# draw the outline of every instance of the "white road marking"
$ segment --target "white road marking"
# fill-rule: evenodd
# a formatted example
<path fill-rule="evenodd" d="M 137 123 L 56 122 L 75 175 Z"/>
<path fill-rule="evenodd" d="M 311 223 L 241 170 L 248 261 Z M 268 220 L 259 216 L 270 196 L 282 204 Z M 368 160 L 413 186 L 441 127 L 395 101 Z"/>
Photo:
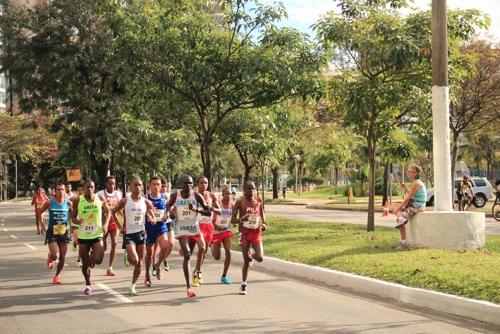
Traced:
<path fill-rule="evenodd" d="M 10 235 L 10 237 L 14 239 L 18 239 L 18 237 L 14 235 Z"/>
<path fill-rule="evenodd" d="M 9 230 L 7 228 L 3 228 L 3 231 L 7 232 Z"/>
<path fill-rule="evenodd" d="M 31 249 L 36 250 L 37 248 L 27 243 L 24 244 L 24 245 Z"/>
<path fill-rule="evenodd" d="M 133 303 L 133 301 L 117 292 L 102 283 L 97 283 L 97 287 L 98 286 L 109 293 L 116 297 L 122 301 L 126 303 Z"/>

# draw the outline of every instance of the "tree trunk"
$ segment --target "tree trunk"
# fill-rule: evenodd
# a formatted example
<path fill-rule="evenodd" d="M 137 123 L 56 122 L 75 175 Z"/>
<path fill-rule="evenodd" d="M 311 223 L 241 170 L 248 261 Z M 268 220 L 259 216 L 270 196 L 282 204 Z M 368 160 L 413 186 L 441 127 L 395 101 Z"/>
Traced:
<path fill-rule="evenodd" d="M 456 171 L 456 163 L 458 152 L 458 133 L 453 132 L 452 135 L 452 141 L 451 146 L 452 144 L 451 155 L 451 190 L 452 192 L 451 197 L 453 200 L 454 190 L 454 183 Z"/>
<path fill-rule="evenodd" d="M 278 187 L 279 171 L 277 167 L 273 168 L 272 168 L 273 184 L 273 199 L 277 199 L 279 198 Z"/>
<path fill-rule="evenodd" d="M 372 138 L 374 134 L 370 132 L 368 139 L 369 171 L 369 193 L 368 212 L 367 231 L 370 232 L 375 230 L 374 225 L 374 219 L 375 209 L 374 205 L 375 189 L 375 169 L 376 165 L 375 160 L 375 140 Z"/>
<path fill-rule="evenodd" d="M 206 138 L 205 139 L 201 145 L 201 156 L 203 167 L 203 174 L 208 180 L 208 190 L 211 191 L 212 187 L 212 176 L 211 153 L 210 140 Z"/>
<path fill-rule="evenodd" d="M 388 193 L 389 169 L 390 165 L 388 161 L 384 164 L 383 184 L 383 188 L 382 191 L 383 196 L 382 205 L 384 206 L 388 199 Z"/>
<path fill-rule="evenodd" d="M 261 170 L 261 180 L 262 198 L 262 208 L 263 210 L 265 209 L 264 205 L 265 207 L 264 201 L 265 203 L 265 169 L 264 165 L 262 165 Z"/>

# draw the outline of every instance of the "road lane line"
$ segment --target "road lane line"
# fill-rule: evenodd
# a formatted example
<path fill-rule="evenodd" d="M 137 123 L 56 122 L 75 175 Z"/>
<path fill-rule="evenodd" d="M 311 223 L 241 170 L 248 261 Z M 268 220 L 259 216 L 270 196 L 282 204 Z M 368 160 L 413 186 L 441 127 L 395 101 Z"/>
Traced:
<path fill-rule="evenodd" d="M 14 235 L 10 235 L 10 237 L 14 239 L 18 239 L 18 237 Z"/>
<path fill-rule="evenodd" d="M 9 230 L 7 228 L 3 228 L 3 231 L 7 232 Z"/>
<path fill-rule="evenodd" d="M 25 245 L 29 248 L 34 250 L 38 249 L 37 248 L 27 243 L 23 244 Z"/>
<path fill-rule="evenodd" d="M 133 301 L 117 292 L 102 283 L 97 283 L 98 286 L 109 293 L 116 297 L 122 301 L 126 303 L 133 303 Z"/>

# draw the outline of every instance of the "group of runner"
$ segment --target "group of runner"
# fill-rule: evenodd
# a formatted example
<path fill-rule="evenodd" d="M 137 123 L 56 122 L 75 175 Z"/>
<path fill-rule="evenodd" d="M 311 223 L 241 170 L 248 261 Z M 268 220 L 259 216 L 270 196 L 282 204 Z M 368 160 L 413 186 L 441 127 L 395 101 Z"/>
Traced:
<path fill-rule="evenodd" d="M 125 197 L 116 189 L 116 179 L 109 175 L 105 181 L 106 188 L 96 194 L 94 181 L 89 180 L 79 186 L 75 195 L 64 183 L 57 183 L 50 199 L 44 194 L 43 188 L 38 188 L 32 202 L 35 207 L 37 233 L 45 233 L 45 241 L 49 250 L 46 265 L 51 270 L 58 259 L 53 284 L 61 284 L 61 272 L 64 267 L 67 246 L 71 241 L 74 250 L 78 249 L 78 264 L 81 268 L 85 281 L 84 294 L 91 295 L 91 274 L 94 266 L 102 263 L 110 238 L 109 265 L 106 271 L 106 276 L 115 276 L 113 265 L 115 260 L 119 231 L 123 234 L 124 261 L 126 266 L 134 266 L 131 284 L 128 291 L 131 296 L 137 295 L 136 285 L 145 262 L 144 286 L 151 287 L 151 275 L 160 280 L 164 277 L 162 271 L 170 270 L 167 260 L 174 247 L 174 239 L 178 240 L 180 248 L 179 253 L 183 258 L 183 269 L 188 298 L 196 297 L 194 288 L 203 284 L 202 267 L 209 248 L 217 261 L 221 258 L 221 248 L 224 247 L 225 257 L 220 283 L 231 284 L 227 274 L 231 261 L 232 227 L 238 226 L 238 239 L 243 255 L 242 282 L 238 293 L 247 295 L 247 278 L 250 263 L 254 260 L 260 262 L 263 258 L 262 233 L 267 228 L 261 203 L 256 194 L 255 184 L 251 181 L 245 182 L 243 195 L 234 201 L 231 196 L 232 189 L 224 187 L 220 199 L 208 189 L 208 179 L 203 176 L 198 179 L 196 192 L 193 188 L 193 177 L 183 176 L 181 189 L 168 194 L 166 181 L 156 175 L 149 180 L 149 193 L 144 195 L 143 182 L 138 178 L 132 179 Z M 191 276 L 191 257 L 197 247 L 196 264 Z M 49 220 L 46 227 L 43 215 L 45 211 L 49 211 Z"/>

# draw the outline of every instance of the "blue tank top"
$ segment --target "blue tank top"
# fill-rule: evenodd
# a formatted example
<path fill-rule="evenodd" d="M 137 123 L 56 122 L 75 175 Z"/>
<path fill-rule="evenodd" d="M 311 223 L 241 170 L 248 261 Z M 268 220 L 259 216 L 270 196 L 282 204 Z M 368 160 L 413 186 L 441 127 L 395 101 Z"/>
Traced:
<path fill-rule="evenodd" d="M 53 198 L 50 203 L 51 207 L 49 211 L 49 220 L 48 229 L 56 225 L 68 225 L 69 215 L 69 210 L 70 208 L 69 201 L 66 197 L 62 204 L 58 204 Z"/>
<path fill-rule="evenodd" d="M 162 219 L 164 216 L 168 214 L 166 208 L 167 210 L 167 201 L 161 192 L 159 198 L 153 198 L 150 193 L 147 195 L 147 199 L 152 202 L 154 209 L 155 216 L 157 223 L 152 225 L 146 217 L 146 232 L 153 232 L 157 231 L 166 230 L 166 225 L 169 220 L 167 222 L 163 222 Z"/>
<path fill-rule="evenodd" d="M 420 187 L 416 192 L 413 197 L 413 204 L 416 206 L 421 207 L 425 207 L 426 205 L 427 196 L 425 184 L 419 179 L 416 179 L 415 182 L 416 183 L 420 185 Z"/>

